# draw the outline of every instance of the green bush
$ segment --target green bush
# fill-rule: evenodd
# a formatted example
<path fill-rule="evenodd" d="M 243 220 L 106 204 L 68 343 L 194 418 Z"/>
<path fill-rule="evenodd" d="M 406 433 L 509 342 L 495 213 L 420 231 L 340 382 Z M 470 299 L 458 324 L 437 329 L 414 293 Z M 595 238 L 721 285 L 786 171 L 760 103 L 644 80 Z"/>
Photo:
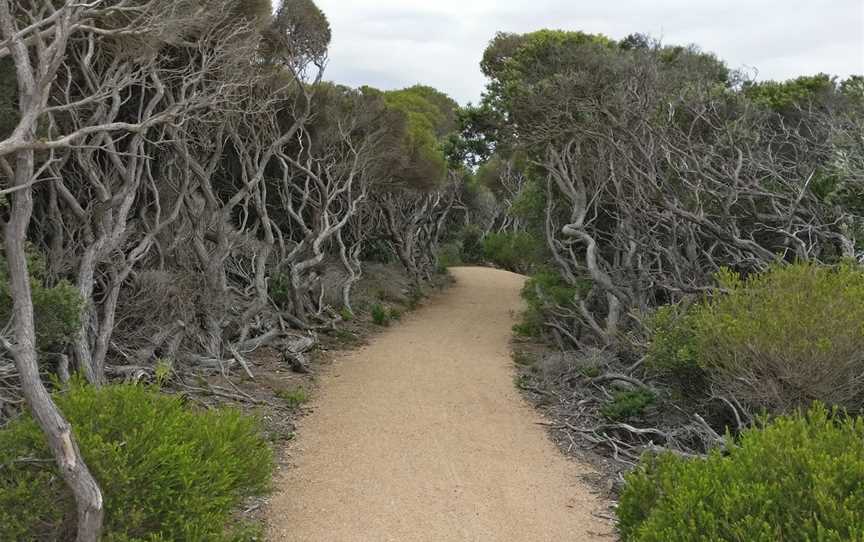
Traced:
<path fill-rule="evenodd" d="M 78 289 L 67 281 L 62 280 L 51 286 L 46 286 L 46 271 L 44 259 L 32 252 L 28 257 L 28 270 L 30 274 L 37 343 L 38 350 L 48 351 L 66 344 L 70 341 L 79 327 L 83 303 Z M 0 321 L 3 325 L 11 319 L 13 306 L 7 273 L 6 260 L 0 256 Z"/>
<path fill-rule="evenodd" d="M 309 401 L 309 393 L 303 388 L 299 387 L 292 390 L 279 390 L 276 394 L 279 398 L 286 402 L 291 408 L 298 408 Z"/>
<path fill-rule="evenodd" d="M 271 276 L 269 282 L 269 293 L 270 297 L 277 306 L 284 308 L 290 306 L 291 300 L 291 296 L 290 277 L 284 273 L 276 273 Z"/>
<path fill-rule="evenodd" d="M 525 232 L 516 233 L 492 233 L 487 235 L 483 243 L 483 253 L 486 259 L 505 269 L 520 273 L 525 273 L 529 272 L 542 261 L 545 249 L 544 242 Z"/>
<path fill-rule="evenodd" d="M 521 293 L 522 297 L 526 302 L 527 308 L 521 315 L 521 322 L 514 327 L 514 331 L 519 335 L 530 337 L 537 337 L 541 336 L 545 327 L 545 311 L 559 305 L 567 306 L 572 304 L 578 295 L 584 295 L 591 287 L 590 281 L 585 280 L 574 286 L 570 285 L 558 272 L 550 269 L 541 269 L 535 273 L 526 281 Z"/>
<path fill-rule="evenodd" d="M 447 268 L 462 265 L 463 261 L 462 262 L 461 248 L 459 244 L 455 242 L 451 242 L 441 246 L 438 251 L 438 267 L 436 271 L 440 274 L 446 273 Z"/>
<path fill-rule="evenodd" d="M 832 267 L 803 264 L 781 266 L 743 280 L 727 270 L 717 275 L 723 293 L 683 311 L 673 308 L 660 309 L 653 320 L 654 335 L 649 351 L 649 362 L 654 368 L 674 372 L 704 372 L 708 383 L 716 389 L 733 395 L 749 407 L 780 413 L 808 405 L 815 400 L 857 411 L 864 405 L 864 272 L 859 265 L 847 263 Z"/>
<path fill-rule="evenodd" d="M 694 319 L 692 315 L 693 309 L 677 305 L 667 305 L 657 309 L 649 321 L 651 340 L 648 350 L 647 363 L 654 371 L 670 376 L 681 390 L 689 396 L 697 396 L 704 393 L 707 386 L 704 371 L 698 360 L 698 349 Z"/>
<path fill-rule="evenodd" d="M 622 538 L 626 542 L 747 541 L 752 542 L 799 541 L 839 542 L 864 540 L 864 419 L 844 416 L 816 404 L 807 414 L 778 418 L 763 428 L 744 431 L 739 445 L 725 452 L 715 451 L 708 458 L 688 460 L 671 454 L 646 457 L 640 467 L 629 475 L 617 511 Z"/>
<path fill-rule="evenodd" d="M 371 314 L 372 318 L 374 324 L 381 326 L 387 326 L 390 324 L 391 316 L 390 310 L 386 307 L 380 303 L 372 304 L 371 310 Z"/>
<path fill-rule="evenodd" d="M 480 228 L 475 225 L 468 225 L 460 232 L 461 242 L 461 259 L 466 262 L 473 263 L 482 263 L 484 256 L 484 245 L 482 237 L 483 233 Z"/>
<path fill-rule="evenodd" d="M 109 386 L 97 389 L 75 382 L 67 392 L 56 394 L 57 404 L 72 424 L 85 460 L 103 489 L 105 508 L 105 541 L 215 541 L 242 540 L 230 525 L 231 514 L 244 497 L 263 493 L 267 489 L 273 466 L 272 452 L 265 442 L 257 422 L 235 410 L 193 411 L 185 406 L 180 398 L 162 394 L 151 388 L 132 385 Z M 71 497 L 57 472 L 43 436 L 32 418 L 25 416 L 0 429 L 0 540 L 43 541 L 68 540 L 75 523 L 75 510 Z"/>
<path fill-rule="evenodd" d="M 640 389 L 614 393 L 612 402 L 605 404 L 601 409 L 601 413 L 612 421 L 625 421 L 642 415 L 645 409 L 656 401 L 656 397 L 654 393 L 649 390 Z"/>

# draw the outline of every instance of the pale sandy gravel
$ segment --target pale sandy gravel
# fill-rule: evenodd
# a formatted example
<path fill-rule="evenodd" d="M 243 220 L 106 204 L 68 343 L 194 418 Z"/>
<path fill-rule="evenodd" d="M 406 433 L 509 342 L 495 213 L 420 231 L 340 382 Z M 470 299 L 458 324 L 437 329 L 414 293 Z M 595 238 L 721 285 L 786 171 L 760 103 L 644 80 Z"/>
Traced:
<path fill-rule="evenodd" d="M 508 348 L 514 311 L 520 308 L 519 292 L 525 278 L 511 273 L 481 268 L 452 269 L 457 284 L 430 304 L 376 338 L 367 346 L 339 358 L 323 377 L 313 413 L 302 421 L 296 441 L 289 450 L 291 466 L 284 473 L 268 512 L 271 541 L 335 542 L 494 541 L 522 542 L 613 540 L 610 524 L 592 515 L 605 506 L 578 477 L 589 468 L 566 459 L 546 436 L 538 415 L 520 396 L 513 384 L 514 372 Z"/>

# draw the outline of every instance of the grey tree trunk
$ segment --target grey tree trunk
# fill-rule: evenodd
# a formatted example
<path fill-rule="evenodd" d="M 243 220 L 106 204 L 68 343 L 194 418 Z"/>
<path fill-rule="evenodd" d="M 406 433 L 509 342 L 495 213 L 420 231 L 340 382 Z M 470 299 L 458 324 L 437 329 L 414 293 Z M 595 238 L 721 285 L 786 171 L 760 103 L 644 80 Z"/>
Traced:
<path fill-rule="evenodd" d="M 5 226 L 5 248 L 13 306 L 14 344 L 8 345 L 13 355 L 20 378 L 22 390 L 33 416 L 45 435 L 61 474 L 74 496 L 77 507 L 78 523 L 77 542 L 97 542 L 100 537 L 103 515 L 103 503 L 101 491 L 83 459 L 69 424 L 57 407 L 40 379 L 37 359 L 34 314 L 25 249 L 27 228 L 30 221 L 33 204 L 31 188 L 16 191 L 12 197 L 12 207 L 9 220 Z M 29 182 L 34 169 L 34 154 L 31 150 L 17 153 L 15 186 L 22 186 Z"/>

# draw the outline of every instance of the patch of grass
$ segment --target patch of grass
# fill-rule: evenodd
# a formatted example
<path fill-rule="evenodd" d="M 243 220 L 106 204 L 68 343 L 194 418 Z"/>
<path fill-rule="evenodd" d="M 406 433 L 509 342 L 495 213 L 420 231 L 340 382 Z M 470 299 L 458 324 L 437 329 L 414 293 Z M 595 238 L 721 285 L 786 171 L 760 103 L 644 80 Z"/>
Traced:
<path fill-rule="evenodd" d="M 601 408 L 601 413 L 611 420 L 618 421 L 625 421 L 642 415 L 645 409 L 656 401 L 656 395 L 649 390 L 641 389 L 635 390 L 618 392 L 614 394 L 612 402 L 605 405 Z"/>
<path fill-rule="evenodd" d="M 278 390 L 275 395 L 284 401 L 292 408 L 297 408 L 309 401 L 310 397 L 308 391 L 300 387 L 290 390 Z"/>

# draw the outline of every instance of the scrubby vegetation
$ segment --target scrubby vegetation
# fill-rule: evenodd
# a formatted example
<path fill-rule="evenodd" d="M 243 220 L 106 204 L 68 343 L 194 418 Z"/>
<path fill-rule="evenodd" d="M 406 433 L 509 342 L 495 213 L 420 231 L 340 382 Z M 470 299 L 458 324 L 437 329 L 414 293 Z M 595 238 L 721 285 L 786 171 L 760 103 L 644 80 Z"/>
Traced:
<path fill-rule="evenodd" d="M 864 269 L 852 262 L 834 266 L 819 266 L 812 264 L 781 266 L 745 279 L 727 270 L 718 273 L 718 293 L 709 299 L 692 305 L 679 315 L 674 307 L 662 307 L 654 317 L 654 328 L 648 353 L 649 366 L 662 373 L 668 371 L 681 381 L 702 382 L 704 394 L 710 389 L 734 397 L 749 412 L 783 413 L 809 404 L 815 400 L 858 412 L 864 410 L 864 329 Z"/>
<path fill-rule="evenodd" d="M 567 440 L 611 455 L 624 469 L 635 466 L 646 449 L 702 456 L 723 445 L 742 462 L 750 456 L 731 445 L 777 438 L 773 428 L 825 425 L 826 414 L 780 419 L 760 434 L 758 416 L 788 414 L 816 400 L 854 415 L 863 411 L 864 231 L 864 78 L 815 75 L 783 82 L 757 81 L 697 47 L 666 45 L 638 33 L 619 40 L 583 32 L 552 30 L 494 36 L 480 66 L 489 83 L 480 103 L 462 108 L 437 89 L 421 85 L 395 90 L 351 88 L 324 80 L 331 30 L 326 15 L 310 0 L 137 0 L 133 2 L 0 2 L 0 205 L 4 227 L 0 296 L 0 421 L 2 528 L 12 537 L 98 539 L 105 500 L 105 536 L 114 540 L 218 539 L 232 505 L 266 485 L 266 448 L 258 448 L 253 423 L 233 413 L 197 413 L 143 388 L 106 386 L 115 379 L 171 383 L 171 373 L 254 377 L 250 356 L 270 346 L 297 372 L 309 372 L 305 356 L 320 336 L 361 317 L 383 327 L 420 302 L 424 285 L 455 264 L 489 264 L 530 275 L 523 294 L 528 308 L 514 330 L 523 339 L 554 344 L 557 353 L 525 363 L 520 386 L 538 392 L 562 424 Z M 861 535 L 844 505 L 803 500 L 828 514 L 731 518 L 728 524 L 769 538 L 801 520 L 815 539 Z M 759 497 L 755 489 L 723 478 L 729 460 L 716 453 L 692 464 L 662 456 L 630 479 L 632 492 L 657 472 L 663 485 L 687 488 L 687 476 Z M 400 265 L 411 286 L 357 303 L 356 286 L 372 265 Z M 624 520 L 628 535 L 672 532 L 673 519 Z M 241 457 L 262 453 L 251 474 L 231 458 L 244 444 Z M 89 383 L 52 396 L 76 371 Z M 282 397 L 295 408 L 305 399 L 298 390 Z M 166 457 L 179 462 L 177 472 L 161 472 Z M 820 473 L 816 460 L 796 466 Z M 52 490 L 65 496 L 52 504 L 45 500 Z M 162 499 L 173 499 L 172 512 L 158 507 Z M 185 385 L 185 393 L 218 389 Z M 218 496 L 204 504 L 199 488 Z M 162 436 L 134 445 L 161 427 Z"/>
<path fill-rule="evenodd" d="M 254 539 L 242 537 L 246 527 L 232 523 L 232 512 L 245 497 L 262 494 L 268 487 L 273 463 L 272 453 L 255 419 L 234 410 L 199 411 L 185 405 L 179 397 L 166 395 L 146 386 L 116 385 L 96 389 L 76 380 L 69 388 L 54 394 L 59 408 L 75 428 L 75 435 L 83 456 L 102 489 L 105 506 L 104 541 L 237 541 Z M 75 534 L 75 501 L 59 475 L 42 432 L 31 416 L 23 416 L 0 430 L 0 540 L 21 541 L 68 540 Z"/>
<path fill-rule="evenodd" d="M 806 413 L 781 417 L 742 433 L 739 441 L 722 450 L 715 450 L 707 458 L 690 460 L 671 454 L 648 457 L 638 469 L 629 475 L 617 510 L 624 542 L 667 542 L 701 540 L 744 540 L 756 542 L 791 540 L 852 541 L 864 538 L 864 419 L 851 417 L 818 405 Z"/>
<path fill-rule="evenodd" d="M 864 87 L 860 75 L 842 80 L 822 74 L 783 82 L 757 81 L 694 46 L 667 45 L 638 33 L 620 40 L 578 32 L 545 30 L 524 34 L 498 33 L 485 52 L 481 67 L 489 82 L 481 103 L 461 112 L 461 159 L 478 167 L 469 196 L 471 248 L 479 228 L 483 252 L 461 250 L 462 260 L 488 263 L 531 275 L 523 292 L 527 307 L 514 331 L 519 341 L 545 342 L 553 348 L 520 370 L 519 385 L 560 422 L 555 433 L 567 450 L 576 443 L 610 457 L 622 472 L 638 466 L 643 452 L 669 451 L 630 478 L 621 517 L 623 531 L 634 540 L 860 539 L 860 518 L 842 492 L 853 486 L 832 486 L 823 502 L 804 499 L 785 509 L 784 489 L 797 496 L 805 486 L 764 489 L 758 475 L 808 479 L 835 467 L 860 485 L 862 478 L 842 456 L 840 437 L 829 445 L 791 442 L 806 431 L 795 424 L 820 424 L 820 414 L 774 421 L 789 438 L 761 432 L 761 416 L 791 415 L 815 401 L 854 415 L 864 412 L 862 257 L 864 224 L 859 191 L 864 170 Z M 740 452 L 733 444 L 740 437 L 745 448 L 762 439 L 772 440 L 777 459 Z M 641 506 L 658 512 L 643 526 L 636 526 L 633 510 Z M 773 462 L 763 474 L 749 472 L 760 461 Z M 812 459 L 786 460 L 800 451 Z M 759 513 L 738 518 L 751 506 Z M 792 528 L 804 523 L 805 537 Z M 713 453 L 708 460 L 684 460 Z M 730 459 L 711 449 L 726 449 Z"/>
<path fill-rule="evenodd" d="M 253 381 L 255 353 L 273 347 L 294 371 L 308 372 L 305 354 L 316 346 L 319 336 L 359 314 L 366 318 L 365 306 L 355 314 L 355 287 L 372 261 L 396 262 L 418 292 L 438 270 L 438 246 L 469 171 L 449 157 L 450 140 L 457 133 L 458 104 L 442 92 L 425 86 L 383 91 L 369 87 L 349 88 L 323 79 L 332 32 L 326 16 L 311 0 L 165 0 L 73 2 L 0 2 L 0 205 L 4 212 L 3 269 L 0 273 L 0 425 L 28 410 L 44 434 L 77 510 L 77 540 L 96 541 L 102 522 L 100 484 L 108 488 L 120 470 L 103 479 L 85 456 L 89 451 L 49 394 L 52 375 L 65 382 L 76 371 L 97 388 L 115 379 L 163 381 L 162 366 L 191 377 L 240 374 Z M 183 391 L 250 399 L 237 392 L 184 382 Z M 74 518 L 64 516 L 69 532 L 75 532 Z M 387 319 L 400 316 L 394 307 Z"/>

